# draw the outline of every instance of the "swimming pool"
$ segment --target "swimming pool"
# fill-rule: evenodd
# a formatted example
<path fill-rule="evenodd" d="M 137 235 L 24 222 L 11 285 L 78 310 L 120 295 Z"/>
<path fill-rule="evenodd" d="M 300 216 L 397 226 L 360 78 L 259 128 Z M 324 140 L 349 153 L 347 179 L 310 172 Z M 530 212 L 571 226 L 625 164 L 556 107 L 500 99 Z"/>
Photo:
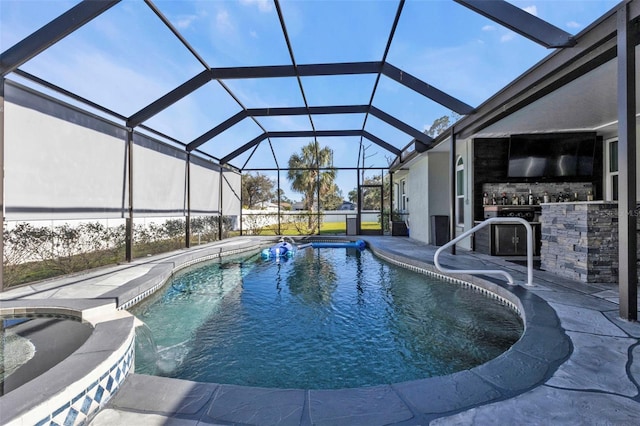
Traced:
<path fill-rule="evenodd" d="M 306 248 L 287 261 L 262 260 L 259 255 L 229 258 L 192 267 L 182 271 L 165 287 L 165 291 L 130 310 L 146 323 L 157 347 L 157 353 L 151 344 L 139 346 L 136 356 L 136 372 L 197 381 L 284 388 L 330 389 L 367 386 L 449 374 L 481 364 L 499 355 L 517 341 L 523 331 L 519 315 L 498 301 L 469 288 L 436 279 L 388 264 L 366 251 L 351 249 L 324 249 Z"/>

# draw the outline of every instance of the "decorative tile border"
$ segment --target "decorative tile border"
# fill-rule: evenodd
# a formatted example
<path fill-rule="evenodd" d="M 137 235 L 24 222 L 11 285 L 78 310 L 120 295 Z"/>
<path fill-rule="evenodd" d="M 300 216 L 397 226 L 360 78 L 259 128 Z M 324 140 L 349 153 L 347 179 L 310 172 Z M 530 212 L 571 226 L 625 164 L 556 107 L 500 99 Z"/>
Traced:
<path fill-rule="evenodd" d="M 244 252 L 257 250 L 258 246 L 253 247 L 242 248 L 226 251 L 222 251 L 194 259 L 177 266 L 173 269 L 172 274 L 180 270 L 198 263 L 218 258 L 239 254 Z"/>
<path fill-rule="evenodd" d="M 514 311 L 522 318 L 522 313 L 520 309 L 516 304 L 504 297 L 495 293 L 482 286 L 457 278 L 442 274 L 426 268 L 397 260 L 370 247 L 368 248 L 377 256 L 394 265 L 436 278 L 471 289 L 498 301 Z M 178 271 L 199 263 L 214 259 L 255 250 L 261 245 L 257 243 L 255 246 L 245 247 L 224 251 L 220 247 L 218 252 L 198 257 L 175 266 L 167 279 L 146 290 L 134 298 L 119 306 L 118 309 L 127 309 L 139 303 L 154 293 L 165 285 L 167 281 Z M 345 241 L 345 239 L 330 238 L 321 238 L 308 239 L 317 242 L 326 242 Z"/>
<path fill-rule="evenodd" d="M 162 288 L 171 277 L 178 271 L 198 263 L 219 258 L 256 250 L 259 245 L 246 247 L 224 251 L 219 247 L 219 252 L 206 255 L 176 265 L 166 279 L 149 288 L 135 297 L 120 305 L 117 309 L 120 310 L 125 310 L 136 305 Z"/>
<path fill-rule="evenodd" d="M 511 301 L 479 285 L 433 271 L 429 269 L 421 267 L 408 263 L 397 260 L 373 249 L 373 253 L 377 256 L 392 264 L 426 275 L 468 288 L 472 289 L 488 297 L 498 301 L 514 311 L 522 318 L 522 313 L 518 306 Z"/>
<path fill-rule="evenodd" d="M 117 307 L 118 310 L 125 310 L 139 303 L 154 293 L 166 283 L 164 281 L 159 283 L 148 289 L 142 293 L 138 294 L 137 296 L 130 300 L 124 303 Z"/>
<path fill-rule="evenodd" d="M 129 346 L 120 359 L 116 362 L 97 380 L 93 382 L 84 390 L 35 424 L 37 426 L 52 425 L 62 425 L 67 426 L 86 425 L 110 399 L 118 390 L 131 370 L 134 358 L 134 339 L 132 339 Z"/>
<path fill-rule="evenodd" d="M 84 303 L 78 300 L 30 300 L 4 302 L 0 312 L 3 317 L 34 317 L 45 318 L 61 316 L 90 323 L 94 328 L 93 332 L 78 350 L 51 369 L 0 398 L 0 423 L 7 426 L 30 425 L 62 425 L 69 426 L 86 425 L 119 389 L 129 374 L 133 372 L 135 344 L 134 317 L 127 313 L 114 310 L 113 304 L 96 301 L 96 303 Z M 104 334 L 111 336 L 110 342 L 106 344 L 98 340 Z"/>
<path fill-rule="evenodd" d="M 526 343 L 516 350 L 506 352 L 499 361 L 492 361 L 476 368 L 473 373 L 458 375 L 451 383 L 455 388 L 470 389 L 471 395 L 478 393 L 473 390 L 477 383 L 478 377 L 501 377 L 505 371 L 505 360 L 513 359 L 519 366 L 524 361 L 526 366 L 530 364 L 531 368 L 539 370 L 541 360 L 538 345 L 531 353 L 531 342 L 548 342 L 549 320 L 543 320 L 544 327 L 528 327 L 525 331 Z M 384 260 L 419 273 L 436 276 L 445 281 L 472 288 L 502 301 L 509 306 L 518 305 L 518 296 L 507 288 L 488 281 L 480 281 L 476 284 L 441 274 L 435 271 L 430 264 L 402 256 L 397 256 L 370 246 L 372 253 Z M 78 412 L 91 412 L 92 406 L 97 400 L 104 401 L 104 397 L 106 390 L 99 391 L 99 386 L 106 388 L 116 386 L 120 377 L 113 367 L 108 371 L 113 372 L 110 376 L 102 375 L 99 381 L 91 383 L 92 387 L 74 397 L 68 406 Z M 519 382 L 517 388 L 494 386 L 489 381 L 485 382 L 494 389 L 497 396 L 486 399 L 486 394 L 480 395 L 483 404 L 514 396 L 524 392 L 532 387 L 543 383 L 546 379 L 537 375 L 523 375 L 524 384 Z M 409 383 L 392 385 L 394 390 L 405 397 L 423 395 L 427 399 L 434 390 L 434 385 L 450 380 L 445 377 L 424 379 Z M 570 341 L 556 321 L 558 334 L 553 336 L 555 340 L 562 336 L 565 340 L 559 344 L 554 341 L 553 348 L 549 355 L 542 360 L 547 366 L 545 370 L 547 375 L 554 371 L 560 364 L 566 360 L 571 350 Z M 535 307 L 536 315 L 531 315 L 531 322 L 536 325 L 544 315 L 552 315 L 557 320 L 551 308 L 537 296 L 532 293 L 528 299 L 529 303 L 519 306 L 523 313 L 531 313 Z M 92 420 L 85 416 L 83 421 L 78 414 L 64 413 L 67 405 L 58 408 L 51 419 L 42 419 L 42 424 L 86 424 Z M 463 400 L 454 400 L 456 412 L 479 404 L 469 400 L 467 391 Z M 16 420 L 15 424 L 35 424 L 33 417 L 30 421 Z M 519 353 L 532 354 L 528 357 L 509 358 Z M 196 260 L 189 260 L 191 265 L 206 259 L 206 255 Z M 353 389 L 354 397 L 361 398 L 360 389 Z M 15 305 L 16 309 L 6 306 L 15 311 L 24 311 L 24 307 Z M 542 304 L 548 309 L 538 310 Z M 255 249 L 259 243 L 245 251 Z M 122 349 L 126 346 L 131 344 L 123 342 Z M 247 398 L 255 396 L 250 393 Z M 173 271 L 185 266 L 181 265 Z M 122 371 L 126 368 L 124 363 Z M 341 392 L 340 397 L 345 397 Z"/>

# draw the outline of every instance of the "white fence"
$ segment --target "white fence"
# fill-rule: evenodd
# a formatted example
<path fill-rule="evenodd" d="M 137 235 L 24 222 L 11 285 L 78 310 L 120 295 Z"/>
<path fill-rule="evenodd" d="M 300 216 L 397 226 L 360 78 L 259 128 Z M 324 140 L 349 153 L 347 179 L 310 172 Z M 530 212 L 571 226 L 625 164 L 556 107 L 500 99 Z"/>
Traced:
<path fill-rule="evenodd" d="M 277 226 L 278 222 L 278 214 L 277 210 L 256 210 L 242 209 L 242 230 L 268 227 L 269 226 Z M 337 223 L 342 222 L 346 225 L 347 218 L 357 218 L 357 210 L 325 210 L 320 212 L 323 223 Z M 287 223 L 296 217 L 309 214 L 308 211 L 288 211 L 281 210 L 280 214 L 280 218 L 281 223 Z M 376 211 L 363 211 L 361 218 L 362 222 L 380 222 L 380 212 Z M 235 231 L 240 228 L 240 220 L 238 217 L 234 226 Z M 316 212 L 311 212 L 311 214 L 316 214 Z"/>

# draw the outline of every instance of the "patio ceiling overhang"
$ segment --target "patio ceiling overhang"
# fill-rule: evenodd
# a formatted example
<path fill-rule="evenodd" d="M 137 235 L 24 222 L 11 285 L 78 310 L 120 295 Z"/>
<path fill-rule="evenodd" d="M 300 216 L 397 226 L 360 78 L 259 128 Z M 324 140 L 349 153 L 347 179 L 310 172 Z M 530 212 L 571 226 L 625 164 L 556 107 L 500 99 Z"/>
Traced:
<path fill-rule="evenodd" d="M 617 57 L 617 20 L 616 11 L 612 10 L 575 37 L 580 49 L 562 49 L 556 51 L 537 64 L 510 85 L 478 107 L 483 112 L 472 117 L 463 118 L 456 126 L 456 131 L 461 138 L 474 134 L 485 136 L 492 134 L 524 133 L 542 129 L 549 131 L 572 130 L 598 130 L 616 125 L 617 117 L 617 101 L 615 61 Z M 637 28 L 640 17 L 640 8 L 634 3 L 630 18 L 631 24 Z M 640 32 L 635 32 L 632 42 L 637 50 L 640 43 Z"/>
<path fill-rule="evenodd" d="M 512 134 L 548 132 L 595 131 L 606 138 L 615 136 L 618 130 L 617 103 L 617 32 L 616 11 L 612 10 L 573 38 L 580 49 L 562 49 L 556 51 L 537 64 L 510 85 L 477 107 L 475 114 L 464 117 L 455 124 L 455 130 L 458 140 L 470 137 L 507 137 Z M 640 68 L 640 34 L 639 30 L 640 8 L 635 2 L 630 10 L 630 22 L 637 30 L 632 36 L 632 42 L 636 47 L 636 70 Z M 391 169 L 406 168 L 419 152 L 419 141 L 414 140 L 403 148 L 402 161 L 397 160 Z M 447 132 L 437 137 L 429 149 L 435 152 L 448 152 L 450 148 L 451 133 Z M 640 74 L 636 73 L 636 87 L 640 87 Z M 636 104 L 640 104 L 640 94 L 636 91 Z M 640 127 L 640 115 L 636 114 L 636 123 Z"/>
<path fill-rule="evenodd" d="M 211 67 L 201 54 L 151 0 L 145 0 L 145 4 L 163 23 L 204 69 L 186 81 L 132 114 L 102 108 L 118 117 L 125 117 L 127 127 L 133 130 L 139 127 L 159 135 L 165 135 L 147 124 L 149 120 L 212 82 L 218 83 L 236 103 L 240 110 L 222 122 L 211 123 L 212 128 L 189 142 L 180 141 L 190 153 L 209 143 L 220 145 L 212 139 L 248 119 L 253 120 L 261 130 L 261 134 L 240 146 L 218 156 L 224 164 L 265 140 L 283 137 L 301 137 L 354 136 L 369 140 L 394 155 L 399 155 L 404 141 L 390 140 L 377 136 L 367 128 L 368 117 L 373 117 L 413 139 L 417 151 L 422 152 L 432 147 L 433 139 L 405 121 L 396 112 L 386 112 L 373 102 L 382 76 L 462 116 L 472 117 L 477 109 L 389 62 L 387 58 L 405 4 L 404 0 L 399 1 L 381 60 L 376 61 L 300 64 L 296 61 L 286 20 L 279 1 L 274 1 L 282 33 L 285 39 L 291 63 L 287 65 Z M 20 67 L 47 49 L 116 5 L 119 1 L 94 1 L 84 0 L 0 54 L 0 68 L 3 78 L 13 73 L 29 79 L 29 73 L 21 71 Z M 572 36 L 547 22 L 504 1 L 455 0 L 457 3 L 543 46 L 550 48 L 575 46 L 577 42 Z M 322 106 L 309 104 L 303 79 L 307 77 L 365 75 L 376 76 L 367 104 L 335 105 Z M 244 105 L 238 96 L 228 85 L 230 81 L 256 79 L 263 80 L 293 78 L 297 80 L 304 106 L 251 108 Z M 314 115 L 364 114 L 363 126 L 357 130 L 316 129 Z M 312 130 L 267 129 L 256 117 L 307 116 Z M 81 96 L 66 92 L 77 100 L 85 100 Z M 46 81 L 35 77 L 39 82 L 47 85 Z M 57 88 L 49 83 L 48 88 Z"/>

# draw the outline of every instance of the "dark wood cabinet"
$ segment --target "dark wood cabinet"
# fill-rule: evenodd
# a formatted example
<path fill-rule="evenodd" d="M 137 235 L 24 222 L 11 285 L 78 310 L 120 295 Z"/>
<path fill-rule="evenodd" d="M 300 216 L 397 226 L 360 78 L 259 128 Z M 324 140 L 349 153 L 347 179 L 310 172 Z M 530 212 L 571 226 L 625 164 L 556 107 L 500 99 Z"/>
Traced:
<path fill-rule="evenodd" d="M 409 236 L 409 231 L 404 221 L 392 221 L 391 224 L 391 230 L 392 236 Z"/>

